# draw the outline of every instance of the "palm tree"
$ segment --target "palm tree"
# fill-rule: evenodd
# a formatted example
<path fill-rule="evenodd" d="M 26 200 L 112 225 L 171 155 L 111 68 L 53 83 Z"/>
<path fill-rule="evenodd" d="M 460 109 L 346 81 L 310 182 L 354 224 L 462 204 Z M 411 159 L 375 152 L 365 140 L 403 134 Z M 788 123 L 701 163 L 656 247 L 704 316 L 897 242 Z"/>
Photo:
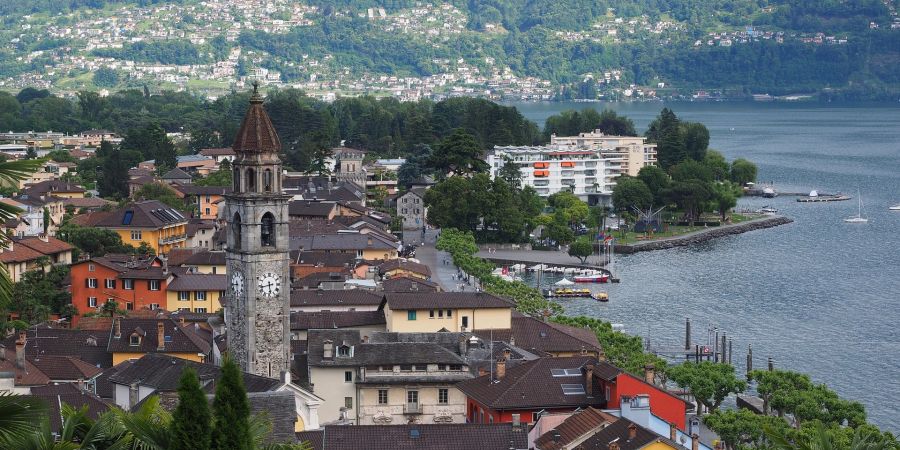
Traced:
<path fill-rule="evenodd" d="M 47 409 L 45 404 L 36 398 L 4 393 L 0 393 L 0 448 L 5 448 L 3 443 L 13 442 L 18 439 L 27 436 L 34 431 L 35 425 L 45 418 Z"/>
<path fill-rule="evenodd" d="M 893 444 L 865 426 L 857 427 L 854 431 L 848 447 L 839 442 L 832 429 L 827 428 L 821 422 L 817 422 L 811 436 L 807 439 L 800 435 L 792 439 L 787 435 L 793 431 L 789 428 L 779 429 L 764 426 L 764 432 L 774 448 L 778 450 L 890 450 L 895 448 Z"/>
<path fill-rule="evenodd" d="M 11 185 L 18 185 L 18 182 L 28 177 L 44 165 L 45 159 L 33 159 L 31 160 L 22 160 L 0 163 L 0 184 Z M 0 265 L 0 307 L 4 306 L 9 304 L 12 294 L 13 283 L 4 265 Z M 18 217 L 22 210 L 16 207 L 4 203 L 0 203 L 0 221 L 10 220 Z M 0 247 L 7 247 L 9 243 L 10 239 L 6 234 L 0 233 Z"/>

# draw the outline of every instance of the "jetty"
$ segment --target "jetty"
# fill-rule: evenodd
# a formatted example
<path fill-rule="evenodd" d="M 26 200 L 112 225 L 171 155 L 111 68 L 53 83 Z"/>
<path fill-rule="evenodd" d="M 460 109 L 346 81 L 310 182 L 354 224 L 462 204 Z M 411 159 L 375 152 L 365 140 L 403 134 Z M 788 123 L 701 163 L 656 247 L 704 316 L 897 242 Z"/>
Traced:
<path fill-rule="evenodd" d="M 615 252 L 624 254 L 665 249 L 694 244 L 721 237 L 788 224 L 794 221 L 789 218 L 777 215 L 771 215 L 765 217 L 735 224 L 724 225 L 702 229 L 681 235 L 638 242 L 631 244 L 615 244 Z"/>
<path fill-rule="evenodd" d="M 796 199 L 797 202 L 806 203 L 831 202 L 852 200 L 852 197 L 844 195 L 821 195 L 821 194 L 817 196 L 809 196 L 801 197 Z"/>

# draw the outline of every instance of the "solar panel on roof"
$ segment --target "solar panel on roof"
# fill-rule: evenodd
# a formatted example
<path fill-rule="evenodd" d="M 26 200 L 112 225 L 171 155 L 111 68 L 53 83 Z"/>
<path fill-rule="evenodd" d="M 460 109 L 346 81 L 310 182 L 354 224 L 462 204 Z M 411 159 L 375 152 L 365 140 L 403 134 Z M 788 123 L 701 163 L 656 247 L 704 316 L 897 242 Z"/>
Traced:
<path fill-rule="evenodd" d="M 122 223 L 124 224 L 122 225 L 130 225 L 130 222 L 131 224 L 133 218 L 134 212 L 130 210 L 129 210 L 125 212 Z"/>

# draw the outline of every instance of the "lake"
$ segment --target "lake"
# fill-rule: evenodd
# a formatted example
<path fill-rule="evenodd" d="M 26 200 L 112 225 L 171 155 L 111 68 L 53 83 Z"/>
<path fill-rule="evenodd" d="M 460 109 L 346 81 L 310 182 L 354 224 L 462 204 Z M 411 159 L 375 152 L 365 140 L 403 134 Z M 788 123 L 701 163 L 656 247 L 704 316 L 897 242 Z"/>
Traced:
<path fill-rule="evenodd" d="M 780 192 L 844 192 L 855 198 L 847 202 L 803 204 L 792 197 L 739 199 L 738 208 L 770 205 L 794 220 L 793 224 L 719 239 L 692 247 L 636 254 L 616 258 L 616 273 L 622 284 L 604 286 L 612 300 L 605 304 L 584 300 L 563 300 L 568 314 L 586 315 L 625 325 L 625 331 L 649 338 L 653 346 L 676 347 L 684 344 L 684 318 L 692 318 L 695 340 L 706 341 L 707 328 L 714 325 L 734 339 L 734 363 L 743 375 L 748 343 L 754 347 L 754 368 L 764 368 L 767 356 L 774 358 L 776 367 L 808 373 L 817 382 L 825 383 L 845 398 L 862 401 L 872 422 L 896 434 L 900 429 L 900 250 L 900 212 L 887 210 L 890 205 L 900 203 L 900 104 L 856 105 L 749 103 L 638 103 L 599 104 L 571 103 L 515 103 L 524 115 L 542 126 L 546 117 L 567 109 L 610 108 L 631 118 L 641 133 L 665 105 L 671 107 L 682 120 L 702 122 L 711 130 L 710 147 L 723 153 L 730 160 L 741 156 L 758 164 L 760 182 L 772 182 Z M 871 219 L 868 224 L 846 224 L 843 219 L 858 212 L 857 189 L 862 193 L 863 213 Z"/>

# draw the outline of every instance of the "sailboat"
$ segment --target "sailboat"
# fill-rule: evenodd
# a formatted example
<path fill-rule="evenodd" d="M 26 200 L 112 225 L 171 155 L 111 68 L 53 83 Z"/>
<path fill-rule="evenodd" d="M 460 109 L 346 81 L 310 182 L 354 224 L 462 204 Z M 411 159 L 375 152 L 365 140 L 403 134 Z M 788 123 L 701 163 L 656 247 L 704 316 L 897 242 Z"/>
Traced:
<path fill-rule="evenodd" d="M 889 210 L 894 211 L 900 211 L 900 204 L 899 204 L 889 207 Z"/>
<path fill-rule="evenodd" d="M 844 222 L 849 223 L 868 223 L 868 219 L 862 216 L 861 211 L 861 205 L 862 207 L 861 198 L 861 194 L 858 188 L 858 215 L 854 216 L 844 219 Z"/>

